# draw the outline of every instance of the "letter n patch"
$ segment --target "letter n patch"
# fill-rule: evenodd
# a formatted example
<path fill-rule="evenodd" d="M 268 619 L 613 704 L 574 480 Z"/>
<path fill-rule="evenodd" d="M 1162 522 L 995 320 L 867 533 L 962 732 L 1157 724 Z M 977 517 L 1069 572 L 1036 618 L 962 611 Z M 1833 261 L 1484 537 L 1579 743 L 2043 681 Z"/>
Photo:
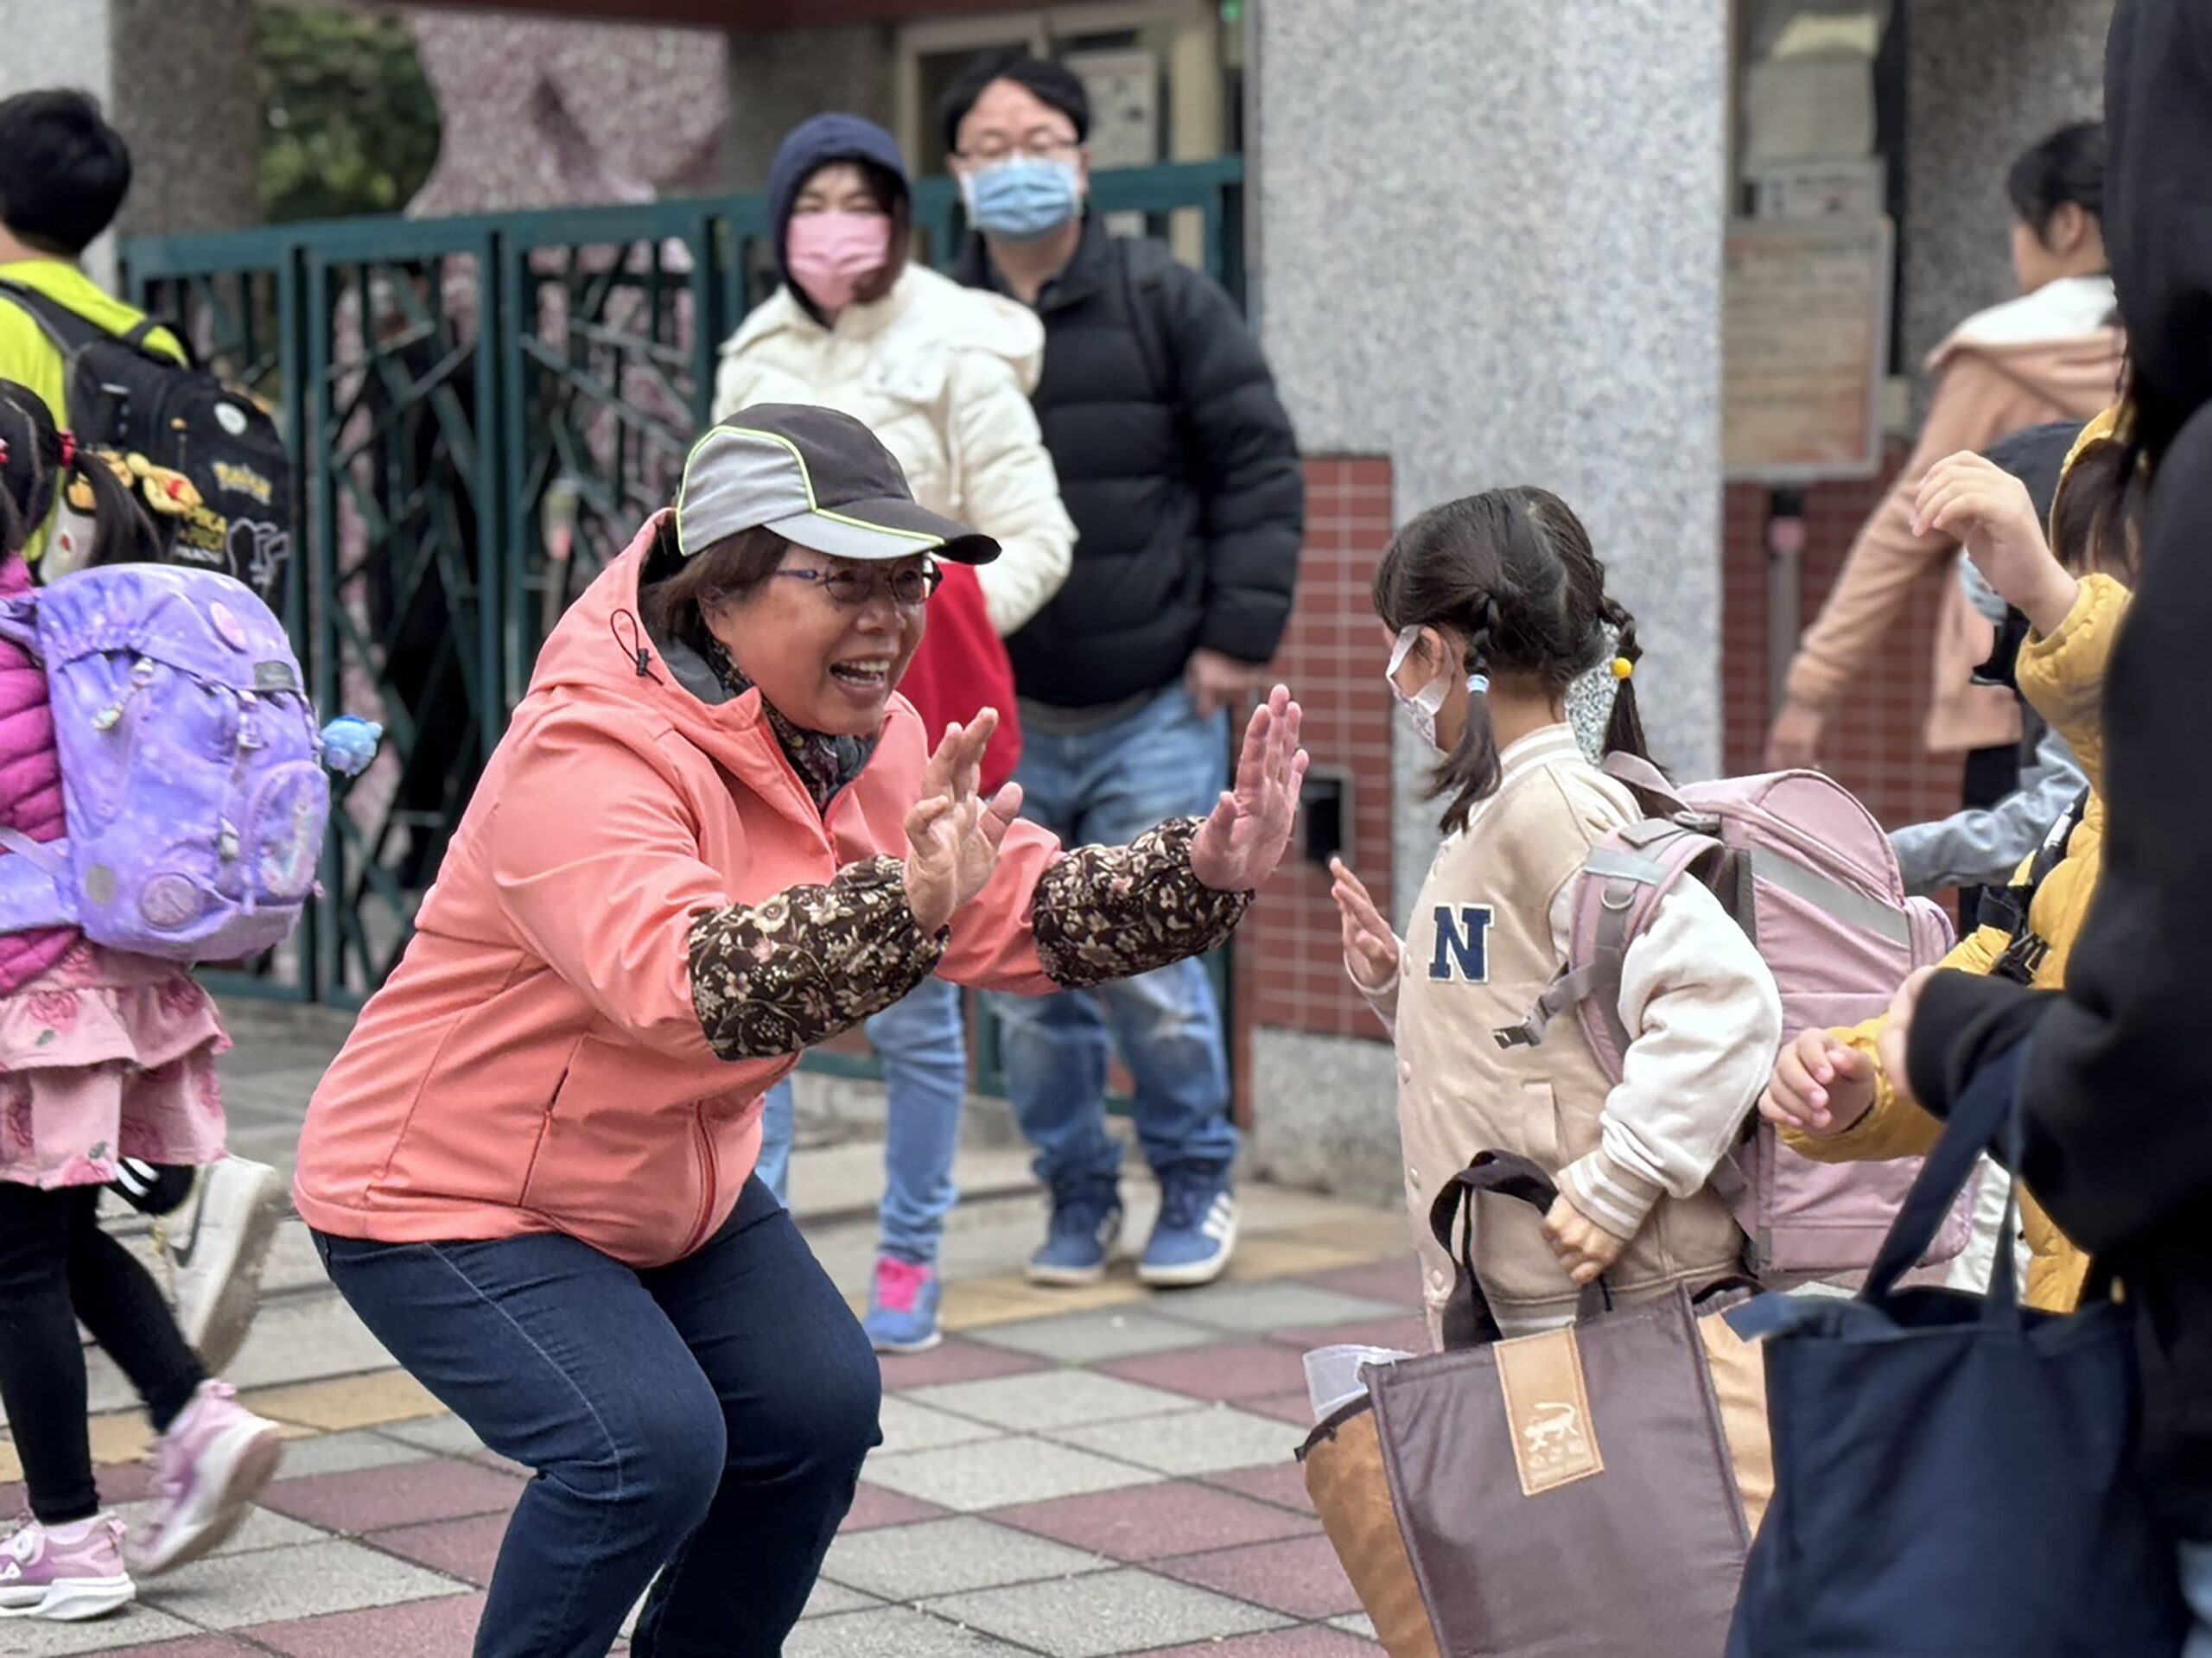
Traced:
<path fill-rule="evenodd" d="M 1494 917 L 1490 905 L 1439 905 L 1433 911 L 1436 940 L 1429 975 L 1433 981 L 1447 981 L 1456 977 L 1468 983 L 1487 983 L 1487 936 Z"/>

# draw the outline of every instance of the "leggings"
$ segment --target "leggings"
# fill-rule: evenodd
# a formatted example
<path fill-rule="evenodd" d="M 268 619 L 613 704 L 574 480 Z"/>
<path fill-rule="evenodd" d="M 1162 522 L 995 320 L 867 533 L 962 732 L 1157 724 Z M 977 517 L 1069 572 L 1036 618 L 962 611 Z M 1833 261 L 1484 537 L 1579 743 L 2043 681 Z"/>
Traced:
<path fill-rule="evenodd" d="M 143 1400 L 156 1431 L 165 1431 L 207 1377 L 149 1273 L 123 1245 L 100 1230 L 96 1219 L 100 1188 L 82 1186 L 48 1190 L 0 1181 L 0 1396 L 24 1470 L 32 1515 L 44 1525 L 66 1525 L 99 1512 L 87 1423 L 87 1372 L 76 1325 L 79 1319 L 124 1371 Z"/>

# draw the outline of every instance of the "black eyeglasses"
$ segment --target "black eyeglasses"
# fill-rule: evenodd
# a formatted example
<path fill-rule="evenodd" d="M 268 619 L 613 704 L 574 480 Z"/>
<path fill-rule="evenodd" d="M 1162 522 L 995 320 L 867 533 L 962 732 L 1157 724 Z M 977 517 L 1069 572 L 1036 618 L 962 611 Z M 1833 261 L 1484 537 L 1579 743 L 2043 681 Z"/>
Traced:
<path fill-rule="evenodd" d="M 923 607 L 944 580 L 944 569 L 932 560 L 925 560 L 921 564 L 894 569 L 842 568 L 828 571 L 811 569 L 778 569 L 777 576 L 804 581 L 819 587 L 836 603 L 857 609 L 870 601 L 880 588 L 887 589 L 894 605 L 909 610 Z"/>

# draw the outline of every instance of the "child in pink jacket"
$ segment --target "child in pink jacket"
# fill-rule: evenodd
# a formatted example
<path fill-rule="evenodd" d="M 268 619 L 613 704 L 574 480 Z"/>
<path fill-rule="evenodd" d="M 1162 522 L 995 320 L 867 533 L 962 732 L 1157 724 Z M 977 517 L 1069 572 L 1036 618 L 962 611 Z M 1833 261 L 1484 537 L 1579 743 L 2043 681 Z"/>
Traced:
<path fill-rule="evenodd" d="M 133 1598 L 132 1570 L 151 1576 L 207 1553 L 233 1530 L 282 1453 L 276 1428 L 238 1407 L 227 1386 L 210 1379 L 144 1267 L 96 1223 L 99 1191 L 132 1159 L 175 1167 L 208 1164 L 221 1157 L 226 1130 L 213 1060 L 228 1044 L 212 999 L 180 965 L 99 949 L 72 929 L 0 935 L 0 1401 L 24 1469 L 31 1516 L 0 1544 L 0 1616 L 73 1621 L 111 1612 Z M 150 529 L 111 473 L 83 459 L 35 393 L 0 380 L 0 603 L 20 599 L 32 586 L 21 550 L 62 487 L 92 497 L 96 564 L 147 556 Z M 155 1509 L 124 1559 L 123 1524 L 102 1513 L 92 1469 L 79 1319 L 132 1380 L 159 1433 Z M 45 672 L 22 647 L 0 637 L 0 828 L 41 843 L 65 835 L 63 791 Z M 0 873 L 16 855 L 0 848 Z"/>

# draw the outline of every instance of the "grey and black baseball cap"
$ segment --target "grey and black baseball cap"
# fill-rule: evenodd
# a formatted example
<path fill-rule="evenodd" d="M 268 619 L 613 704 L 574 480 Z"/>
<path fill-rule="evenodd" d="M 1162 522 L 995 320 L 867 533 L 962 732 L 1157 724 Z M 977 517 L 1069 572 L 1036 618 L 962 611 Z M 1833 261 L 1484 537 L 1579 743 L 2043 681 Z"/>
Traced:
<path fill-rule="evenodd" d="M 744 409 L 708 430 L 693 447 L 686 463 L 676 508 L 678 549 L 687 557 L 742 530 L 764 526 L 798 545 L 836 557 L 886 562 L 924 553 L 961 563 L 982 564 L 998 557 L 997 541 L 917 505 L 899 463 L 863 422 L 842 412 L 813 405 L 764 403 Z"/>

